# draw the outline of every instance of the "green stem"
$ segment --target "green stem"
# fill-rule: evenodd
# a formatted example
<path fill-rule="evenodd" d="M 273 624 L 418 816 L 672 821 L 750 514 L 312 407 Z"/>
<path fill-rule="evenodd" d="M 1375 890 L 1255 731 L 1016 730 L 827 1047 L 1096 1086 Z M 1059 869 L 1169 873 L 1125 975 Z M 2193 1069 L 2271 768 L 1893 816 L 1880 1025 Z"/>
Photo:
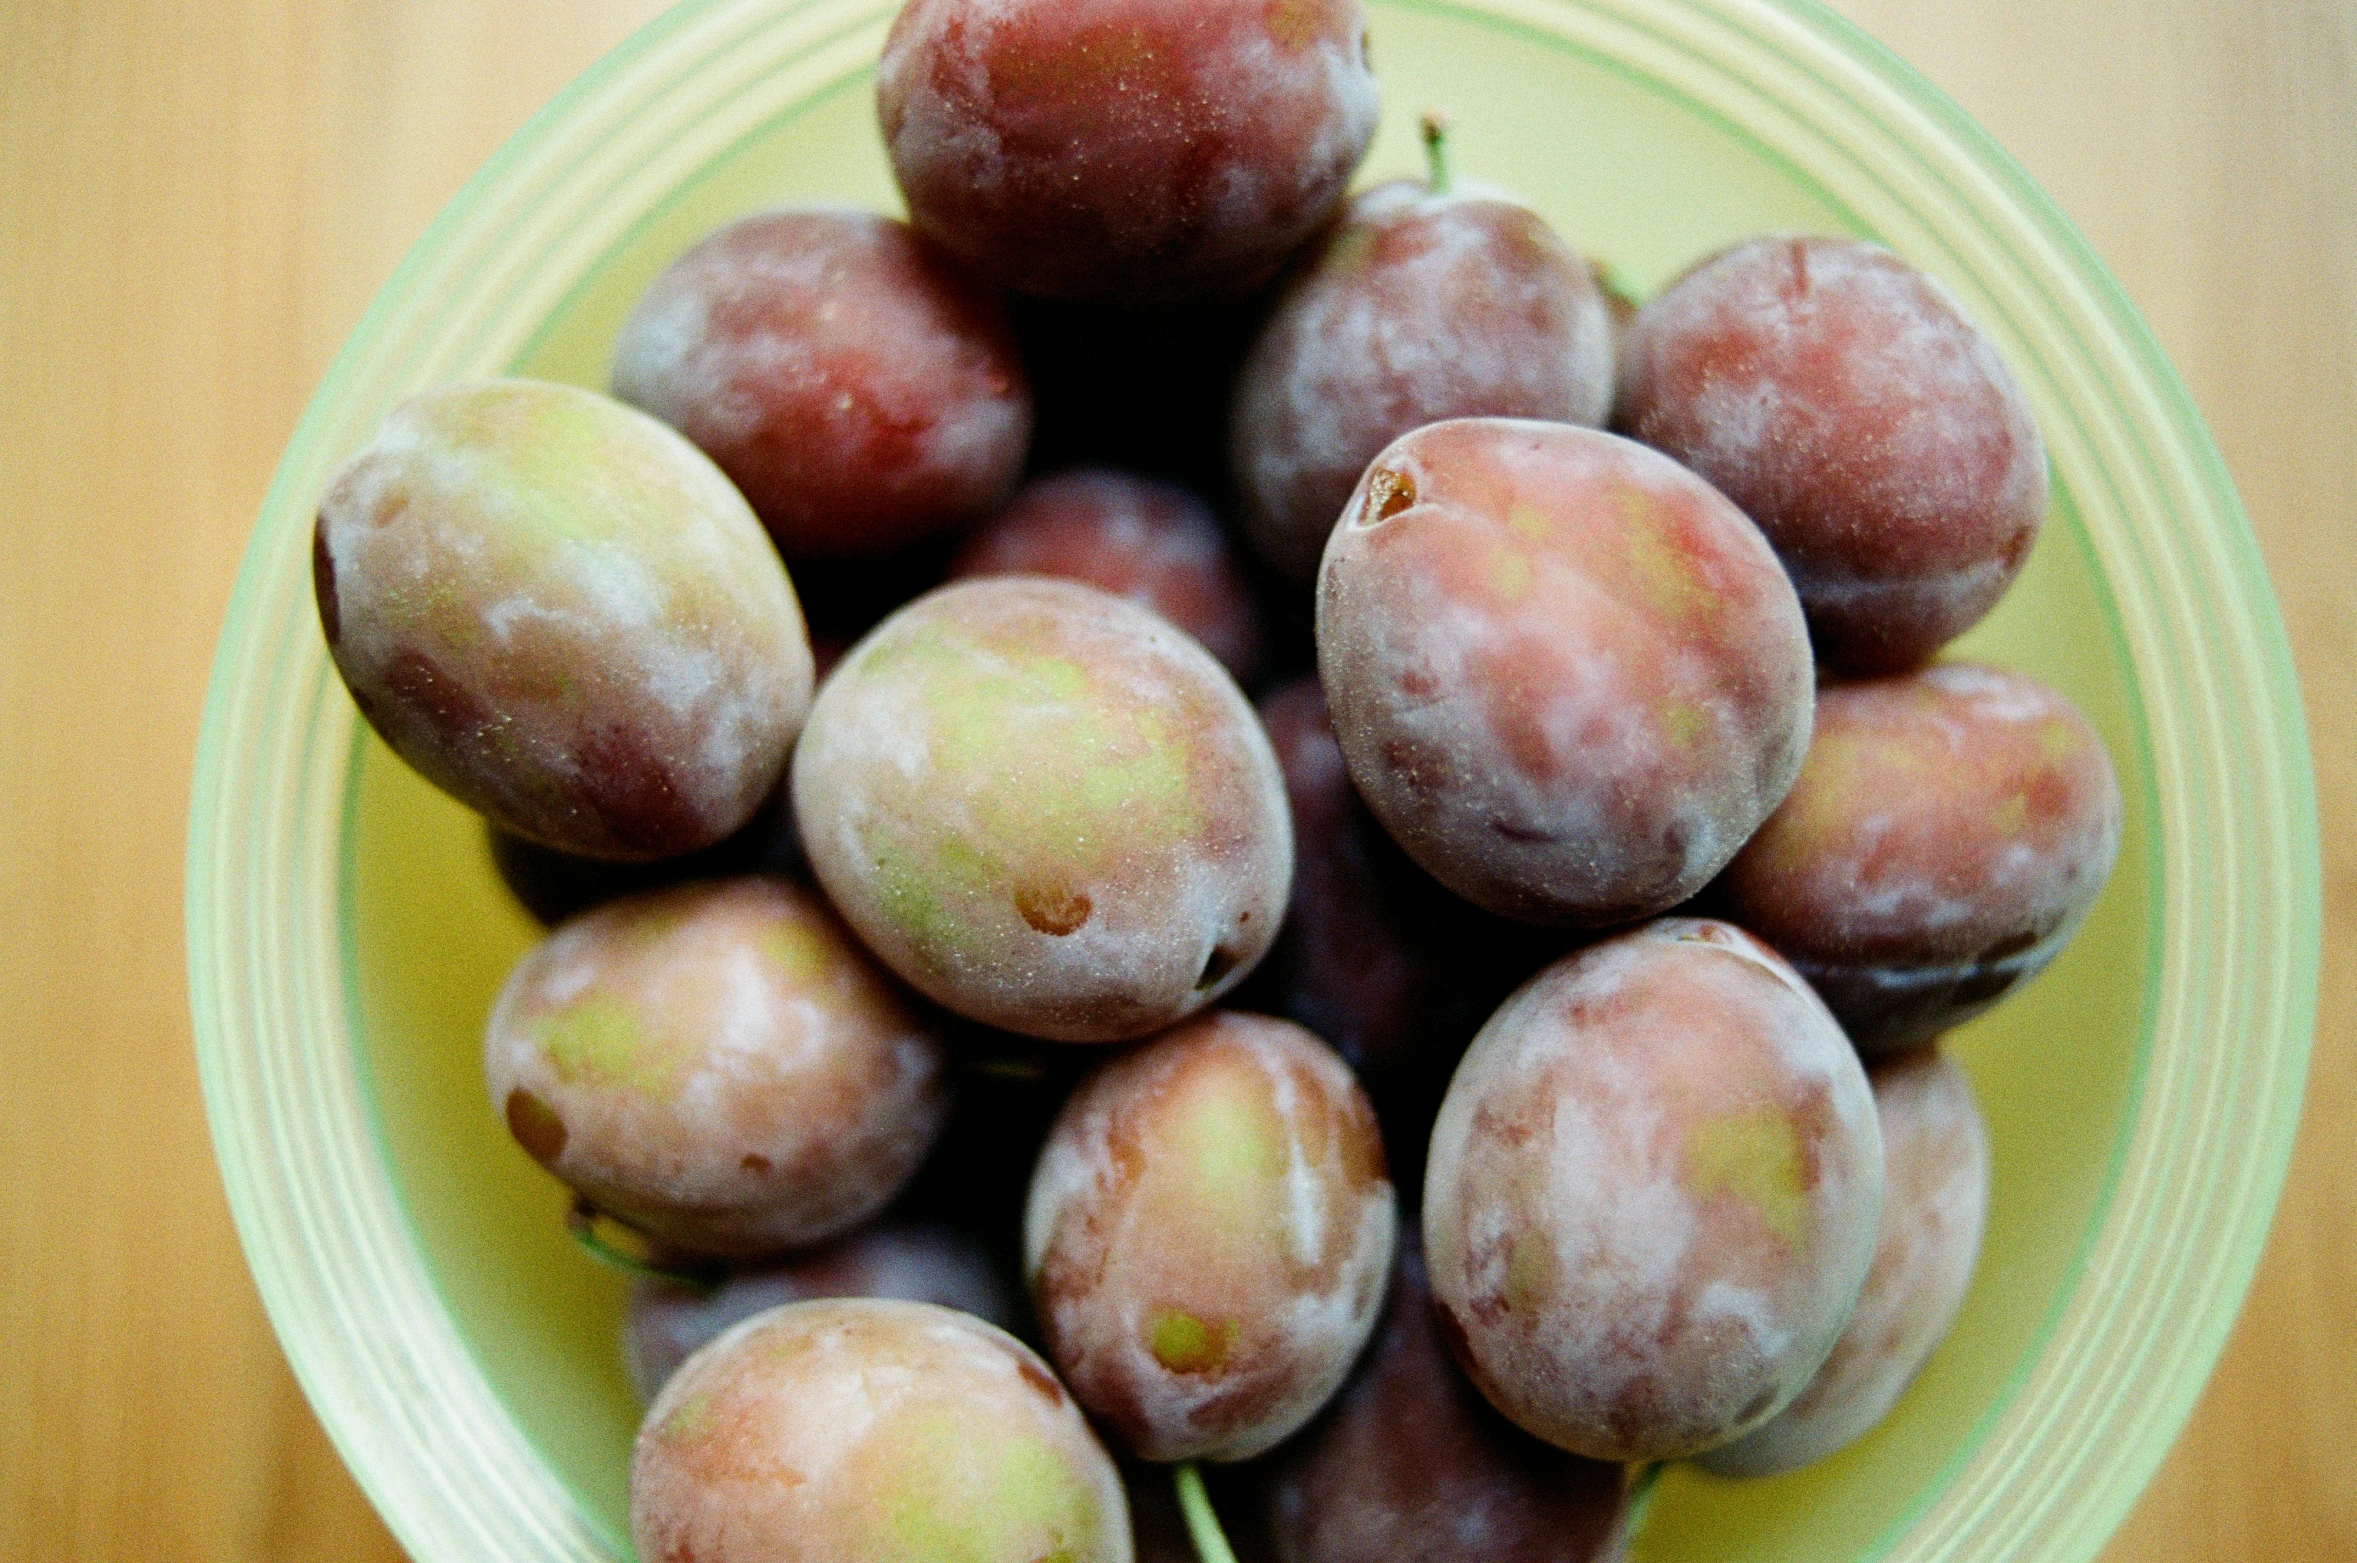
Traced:
<path fill-rule="evenodd" d="M 1197 1465 L 1186 1461 L 1175 1468 L 1176 1493 L 1193 1543 L 1201 1563 L 1236 1563 L 1236 1558 L 1225 1537 L 1212 1506 Z"/>
<path fill-rule="evenodd" d="M 601 1213 L 585 1200 L 576 1200 L 568 1211 L 566 1220 L 569 1233 L 581 1248 L 599 1261 L 634 1277 L 658 1280 L 707 1292 L 716 1288 L 725 1277 L 725 1271 L 718 1267 L 675 1269 L 658 1265 L 609 1243 L 597 1230 L 596 1223 Z"/>
<path fill-rule="evenodd" d="M 1447 195 L 1451 187 L 1445 152 L 1445 142 L 1448 126 L 1447 118 L 1438 111 L 1427 111 L 1421 118 L 1422 137 L 1426 151 L 1428 168 L 1428 188 L 1435 195 Z"/>

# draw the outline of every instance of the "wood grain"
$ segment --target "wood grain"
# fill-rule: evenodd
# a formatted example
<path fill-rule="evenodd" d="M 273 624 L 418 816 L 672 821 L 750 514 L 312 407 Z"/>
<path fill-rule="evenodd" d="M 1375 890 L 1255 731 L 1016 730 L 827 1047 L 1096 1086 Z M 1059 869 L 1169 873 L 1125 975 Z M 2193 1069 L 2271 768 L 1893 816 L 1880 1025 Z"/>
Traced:
<path fill-rule="evenodd" d="M 246 530 L 300 407 L 372 293 L 443 200 L 555 88 L 658 8 L 651 0 L 17 0 L 0 10 L 0 922 L 0 1491 L 0 1557 L 32 1559 L 394 1559 L 400 1555 L 307 1412 L 262 1317 L 225 1213 L 193 1073 L 181 953 L 180 865 L 189 767 L 210 653 Z M 2127 285 L 2203 407 L 2242 489 L 2273 571 L 2307 695 L 2325 827 L 2328 923 L 2322 1011 L 2303 1137 L 2259 1279 L 2217 1376 L 2163 1471 L 2106 1556 L 2164 1562 L 2357 1558 L 2357 1178 L 2357 568 L 2357 7 L 2325 1 L 1847 0 L 1840 8 L 1960 100 L 2054 195 Z"/>

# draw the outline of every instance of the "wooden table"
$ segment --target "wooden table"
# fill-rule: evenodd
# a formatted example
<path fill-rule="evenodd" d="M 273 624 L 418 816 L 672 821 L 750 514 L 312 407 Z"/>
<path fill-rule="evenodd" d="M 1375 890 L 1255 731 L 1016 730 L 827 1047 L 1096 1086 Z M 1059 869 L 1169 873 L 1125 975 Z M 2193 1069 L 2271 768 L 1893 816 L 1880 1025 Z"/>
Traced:
<path fill-rule="evenodd" d="M 18 0 L 0 11 L 0 1017 L 0 1557 L 12 1559 L 368 1559 L 400 1556 L 295 1390 L 246 1275 L 212 1161 L 191 1055 L 180 937 L 186 784 L 210 653 L 246 531 L 294 418 L 366 301 L 434 212 L 502 138 L 570 76 L 660 7 L 657 0 Z M 2192 388 L 2237 476 L 2272 567 L 2308 696 L 2325 824 L 2328 924 L 2322 1013 L 2302 1142 L 2263 1268 L 2216 1378 L 2165 1469 L 2107 1555 L 2124 1563 L 2357 1558 L 2357 1135 L 2357 478 L 2357 10 L 2345 0 L 1848 0 L 1840 7 L 1951 92 L 2044 183 L 2124 281 Z"/>

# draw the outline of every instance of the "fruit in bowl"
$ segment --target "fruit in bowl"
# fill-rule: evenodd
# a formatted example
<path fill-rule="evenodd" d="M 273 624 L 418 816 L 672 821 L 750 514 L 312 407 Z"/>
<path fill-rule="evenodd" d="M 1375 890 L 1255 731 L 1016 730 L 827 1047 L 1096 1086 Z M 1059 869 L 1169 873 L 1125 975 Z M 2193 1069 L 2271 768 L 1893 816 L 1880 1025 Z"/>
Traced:
<path fill-rule="evenodd" d="M 1646 285 L 1729 240 L 1770 227 L 1859 232 L 1938 265 L 2017 369 L 2051 436 L 2061 504 L 2012 591 L 1963 652 L 2027 671 L 2071 697 L 2114 754 L 2126 783 L 2121 866 L 2073 945 L 2039 981 L 1955 1042 L 1989 1113 L 1996 1188 L 1988 1242 L 2007 1284 L 1977 1288 L 1926 1378 L 1879 1434 L 1807 1474 L 1741 1487 L 1680 1471 L 1660 1480 L 1639 1533 L 1645 1555 L 1841 1555 L 1890 1530 L 1906 1547 L 2018 1540 L 2058 1491 L 2097 1527 L 2119 1484 L 2083 1483 L 2085 1439 L 2021 1442 L 2068 1364 L 2131 1393 L 2097 1398 L 2104 1417 L 2158 1416 L 2133 1372 L 2157 1348 L 2152 1328 L 2104 1328 L 2206 1235 L 2241 1244 L 2269 1180 L 2226 1177 L 2219 1135 L 2161 1146 L 2150 1123 L 2166 1106 L 2279 1119 L 2283 1094 L 2217 1094 L 2220 1080 L 2278 1081 L 2287 1042 L 2267 955 L 2241 944 L 2285 915 L 2246 879 L 2203 887 L 2266 856 L 2203 861 L 2173 843 L 2297 827 L 2297 805 L 2255 783 L 2259 820 L 2212 818 L 2182 785 L 2192 754 L 2280 755 L 2280 692 L 2261 663 L 2172 660 L 2200 617 L 2258 601 L 2247 579 L 2189 613 L 2162 610 L 2142 562 L 2204 556 L 2233 531 L 2231 501 L 2175 466 L 2154 477 L 2111 435 L 2130 426 L 2175 449 L 2202 449 L 2197 428 L 2106 392 L 2159 375 L 2101 301 L 2028 307 L 2019 278 L 2073 273 L 2036 211 L 1969 184 L 1927 217 L 1877 185 L 1864 147 L 1954 170 L 1984 155 L 1859 109 L 1833 145 L 1756 105 L 1762 82 L 1799 102 L 1797 59 L 1882 81 L 1857 45 L 1803 28 L 1769 51 L 1720 13 L 1656 5 L 1643 15 L 1689 28 L 1705 69 L 1676 69 L 1612 6 L 1550 8 L 1542 25 L 1506 30 L 1482 11 L 1375 6 L 1369 16 L 1394 100 L 1458 105 L 1461 162 L 1511 182 L 1561 231 Z M 301 557 L 267 521 L 230 641 L 199 791 L 195 968 L 225 1165 L 269 1295 L 334 1427 L 409 1430 L 359 1455 L 410 1544 L 436 1556 L 480 1552 L 472 1526 L 497 1526 L 510 1555 L 589 1556 L 619 1549 L 617 1459 L 636 1417 L 611 1356 L 619 1292 L 564 1249 L 552 1189 L 483 1107 L 471 1057 L 490 991 L 531 937 L 490 880 L 478 829 L 362 741 L 335 689 L 256 678 L 270 644 L 319 668 L 317 643 L 266 640 L 310 611 Z M 407 382 L 347 376 L 329 389 L 288 458 L 300 509 L 399 395 L 445 379 L 507 371 L 597 386 L 614 324 L 639 286 L 700 235 L 750 208 L 713 170 L 763 171 L 763 196 L 877 197 L 861 116 L 817 107 L 753 134 L 704 135 L 661 92 L 623 107 L 585 89 L 566 110 L 656 134 L 663 212 L 552 150 L 508 163 L 505 178 L 547 177 L 582 217 L 558 243 L 529 246 L 531 287 L 502 295 L 497 324 L 416 360 Z M 844 80 L 861 62 L 804 52 L 857 8 L 811 6 L 758 25 L 749 11 L 703 10 L 651 40 L 639 64 L 819 58 L 812 80 Z M 421 343 L 480 300 L 433 247 L 379 318 Z M 2196 992 L 2269 1043 L 2229 1061 L 2198 1054 Z M 2205 1190 L 2184 1230 L 2156 1233 L 2127 1219 L 2162 1187 Z M 2206 946 L 2158 910 L 2208 900 L 2249 917 Z M 2112 497 L 2131 467 L 2139 490 L 2168 496 L 2155 520 Z M 2172 1304 L 2229 1307 L 2209 1270 Z M 1378 142 L 1370 174 L 1403 172 L 1412 148 Z M 305 1332 L 360 1307 L 381 1327 Z M 1962 260 L 1940 232 L 1997 234 Z M 2085 328 L 2067 343 L 2040 307 Z M 285 744 L 290 719 L 325 742 Z"/>

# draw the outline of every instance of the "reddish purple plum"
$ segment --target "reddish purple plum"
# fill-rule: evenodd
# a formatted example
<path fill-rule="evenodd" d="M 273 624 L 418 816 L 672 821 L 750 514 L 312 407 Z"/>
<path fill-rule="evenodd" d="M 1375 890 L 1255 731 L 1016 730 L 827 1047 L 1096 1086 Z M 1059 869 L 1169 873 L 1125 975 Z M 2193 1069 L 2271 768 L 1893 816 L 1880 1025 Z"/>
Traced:
<path fill-rule="evenodd" d="M 1971 664 L 1940 664 L 1914 674 L 1822 689 L 1816 735 L 1791 795 L 1733 862 L 1712 893 L 1715 907 L 1771 944 L 1815 985 L 1862 1053 L 1875 1056 L 1927 1040 L 1983 1012 L 2047 965 L 2074 933 L 2108 877 L 2119 847 L 2123 799 L 2102 740 L 2069 701 L 2027 676 Z"/>
<path fill-rule="evenodd" d="M 731 224 L 692 247 L 655 280 L 622 327 L 612 368 L 615 394 L 681 430 L 736 482 L 788 557 L 876 555 L 954 528 L 1001 504 L 1020 480 L 1031 430 L 1032 402 L 1002 304 L 900 222 L 859 212 L 823 210 L 767 213 Z"/>
<path fill-rule="evenodd" d="M 1857 1300 L 1875 1250 L 1882 1199 L 1882 1148 L 1871 1090 L 1856 1054 L 1807 984 L 1762 943 L 1724 922 L 1664 918 L 1565 958 L 1525 985 L 1489 1022 L 1460 1065 L 1434 1130 L 1422 1215 L 1432 1285 L 1458 1358 L 1489 1401 L 1533 1437 L 1594 1459 L 1631 1462 L 1699 1454 L 1759 1427 L 1799 1394 L 1831 1352 Z"/>
<path fill-rule="evenodd" d="M 1688 898 L 1723 867 L 1782 798 L 1799 769 L 1809 735 L 1814 683 L 1800 606 L 1760 532 L 1717 492 L 1657 452 L 1601 431 L 1524 420 L 1466 419 L 1431 425 L 1394 442 L 1368 469 L 1328 544 L 1316 599 L 1318 664 L 1352 782 L 1402 848 L 1443 884 L 1490 912 L 1542 924 L 1602 926 L 1658 913 Z"/>
<path fill-rule="evenodd" d="M 1398 180 L 1356 196 L 1313 260 L 1291 279 L 1242 371 L 1231 413 L 1230 451 L 1248 534 L 1259 557 L 1282 576 L 1306 582 L 1315 576 L 1329 535 L 1366 466 L 1392 441 L 1424 425 L 1452 418 L 1493 416 L 1596 425 L 1606 420 L 1613 393 L 1613 354 L 1608 307 L 1584 261 L 1535 213 L 1517 202 L 1470 187 L 1451 194 Z"/>
<path fill-rule="evenodd" d="M 1277 1563 L 1604 1563 L 1620 1557 L 1627 1484 L 1621 1467 L 1565 1453 L 1529 1437 L 1500 1416 L 1462 1376 L 1443 1337 L 1418 1245 L 1404 1240 L 1381 1327 L 1353 1379 L 1320 1420 L 1276 1457 L 1266 1505 Z"/>
<path fill-rule="evenodd" d="M 1175 485 L 1101 468 L 1083 468 L 1036 479 L 973 533 L 950 564 L 951 579 L 1024 573 L 1082 581 L 1148 608 L 1196 638 L 1241 682 L 1249 681 L 1259 661 L 1261 638 L 1257 605 L 1209 505 Z"/>
<path fill-rule="evenodd" d="M 1699 264 L 1640 310 L 1628 332 L 1615 426 L 1685 463 L 1742 507 L 1764 529 L 1799 589 L 1820 661 L 1845 674 L 1893 673 L 1920 664 L 1990 611 L 2025 561 L 2048 505 L 2048 474 L 2042 438 L 2022 393 L 1997 352 L 1942 284 L 1873 243 L 1843 238 L 1773 236 L 1742 243 Z"/>
<path fill-rule="evenodd" d="M 907 0 L 886 40 L 876 88 L 882 134 L 913 222 L 922 233 L 1006 288 L 1054 298 L 1143 301 L 1243 292 L 1265 280 L 1327 220 L 1373 135 L 1377 105 L 1360 0 Z"/>

